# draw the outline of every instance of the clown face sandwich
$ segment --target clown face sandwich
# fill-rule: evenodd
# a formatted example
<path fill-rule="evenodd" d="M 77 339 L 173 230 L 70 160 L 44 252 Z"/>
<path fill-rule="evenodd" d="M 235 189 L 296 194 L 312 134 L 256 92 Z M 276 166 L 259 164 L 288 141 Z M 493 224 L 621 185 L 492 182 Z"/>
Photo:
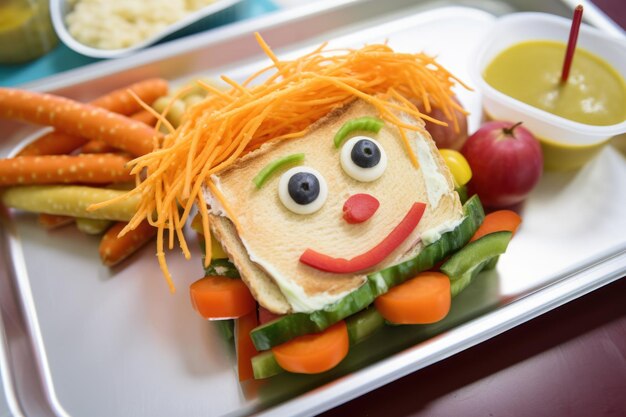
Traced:
<path fill-rule="evenodd" d="M 228 92 L 198 81 L 209 93 L 207 99 L 188 110 L 178 128 L 172 129 L 155 151 L 133 161 L 133 172 L 139 176 L 137 187 L 127 195 L 141 195 L 140 208 L 127 227 L 131 229 L 147 218 L 157 229 L 157 257 L 170 286 L 174 288 L 165 258 L 166 231 L 171 249 L 177 236 L 184 255 L 190 256 L 182 229 L 195 208 L 204 240 L 204 267 L 212 273 L 191 285 L 192 305 L 205 319 L 216 320 L 236 319 L 236 336 L 240 379 L 270 376 L 283 370 L 308 373 L 322 372 L 335 366 L 348 352 L 350 343 L 356 343 L 386 320 L 398 323 L 431 323 L 444 318 L 450 307 L 450 299 L 505 249 L 511 235 L 492 233 L 467 245 L 485 216 L 477 196 L 462 204 L 448 168 L 424 126 L 424 120 L 441 123 L 418 111 L 416 101 L 427 111 L 436 106 L 456 123 L 453 115 L 464 111 L 454 99 L 453 86 L 463 84 L 426 54 L 397 53 L 386 45 L 369 45 L 360 49 L 326 52 L 323 46 L 293 61 L 280 61 L 260 38 L 257 38 L 273 63 L 240 84 L 223 77 L 232 87 Z M 220 242 L 223 256 L 213 256 L 212 236 Z M 448 258 L 438 271 L 425 272 Z M 224 265 L 234 268 L 225 274 Z M 359 326 L 368 323 L 366 332 Z"/>
<path fill-rule="evenodd" d="M 458 226 L 463 216 L 461 205 L 450 175 L 430 136 L 424 129 L 409 132 L 409 141 L 419 165 L 415 166 L 410 159 L 395 126 L 384 122 L 377 132 L 355 129 L 337 147 L 332 140 L 342 128 L 359 119 L 379 117 L 374 107 L 362 101 L 355 101 L 335 111 L 318 122 L 305 137 L 297 140 L 266 144 L 242 158 L 234 165 L 212 178 L 239 224 L 237 230 L 211 193 L 207 191 L 207 201 L 211 208 L 211 224 L 215 235 L 261 306 L 277 314 L 320 310 L 363 285 L 367 274 L 401 262 L 416 255 L 433 237 Z M 292 154 L 303 154 L 303 162 L 273 174 L 259 189 L 252 180 L 265 167 Z M 379 206 L 366 218 L 354 223 L 345 215 L 344 208 L 352 202 L 369 198 Z M 389 238 L 399 226 L 406 229 L 402 237 Z M 422 122 L 404 115 L 404 120 L 419 127 Z M 385 249 L 376 247 L 387 240 Z"/>

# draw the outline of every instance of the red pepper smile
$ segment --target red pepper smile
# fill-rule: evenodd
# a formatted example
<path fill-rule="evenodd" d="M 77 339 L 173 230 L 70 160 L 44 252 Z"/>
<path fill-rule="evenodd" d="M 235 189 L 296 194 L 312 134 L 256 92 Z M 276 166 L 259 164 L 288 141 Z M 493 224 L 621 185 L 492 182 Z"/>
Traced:
<path fill-rule="evenodd" d="M 417 226 L 425 210 L 426 206 L 424 203 L 416 202 L 411 207 L 405 216 L 387 236 L 377 245 L 368 251 L 349 260 L 342 258 L 335 258 L 328 255 L 322 254 L 311 249 L 306 249 L 302 254 L 299 260 L 304 264 L 325 272 L 340 273 L 353 273 L 371 268 L 382 261 L 402 243 L 406 240 L 411 233 Z"/>

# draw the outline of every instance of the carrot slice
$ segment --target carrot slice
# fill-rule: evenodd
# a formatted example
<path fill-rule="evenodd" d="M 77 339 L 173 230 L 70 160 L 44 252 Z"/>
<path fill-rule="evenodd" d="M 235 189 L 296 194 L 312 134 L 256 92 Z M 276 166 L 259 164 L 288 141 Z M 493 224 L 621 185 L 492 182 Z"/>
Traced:
<path fill-rule="evenodd" d="M 271 348 L 278 363 L 281 367 L 289 372 L 311 374 L 320 373 L 331 369 L 344 359 L 349 350 L 349 338 L 347 328 L 345 321 L 341 321 L 319 333 L 300 336 L 287 342 Z"/>
<path fill-rule="evenodd" d="M 221 319 L 238 318 L 248 314 L 256 310 L 256 303 L 245 283 L 239 279 L 235 279 L 221 276 L 207 276 L 193 283 L 190 288 L 190 293 L 192 305 L 201 316 L 207 319 Z"/>
<path fill-rule="evenodd" d="M 420 324 L 433 323 L 442 319 L 448 314 L 451 304 L 450 281 L 446 275 L 438 272 L 427 271 L 391 289 L 386 293 L 375 299 L 375 307 L 386 320 L 399 324 Z"/>
<path fill-rule="evenodd" d="M 498 210 L 500 211 L 495 211 L 486 215 L 482 224 L 477 230 L 470 240 L 470 242 L 474 241 L 487 234 L 502 231 L 510 231 L 514 235 L 522 220 L 518 214 L 510 210 Z"/>
<path fill-rule="evenodd" d="M 250 332 L 258 325 L 258 321 L 256 311 L 252 312 L 239 318 L 235 323 L 236 347 L 239 381 L 245 381 L 253 378 L 253 371 L 251 359 L 258 353 L 254 345 L 250 336 Z"/>

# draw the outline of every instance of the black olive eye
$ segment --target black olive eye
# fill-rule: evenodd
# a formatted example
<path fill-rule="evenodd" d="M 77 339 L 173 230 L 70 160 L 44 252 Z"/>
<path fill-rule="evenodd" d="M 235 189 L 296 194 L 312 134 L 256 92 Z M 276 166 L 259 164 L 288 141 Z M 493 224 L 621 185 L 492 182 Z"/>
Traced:
<path fill-rule="evenodd" d="M 289 170 L 282 175 L 278 187 L 279 197 L 284 206 L 291 211 L 298 214 L 310 214 L 320 209 L 326 200 L 328 192 L 327 185 L 324 178 L 318 171 L 307 167 L 298 166 Z"/>
<path fill-rule="evenodd" d="M 380 148 L 372 140 L 366 139 L 359 139 L 352 148 L 351 155 L 352 161 L 358 166 L 364 168 L 371 168 L 375 166 L 380 162 L 381 156 Z"/>
<path fill-rule="evenodd" d="M 365 182 L 370 182 L 379 178 L 385 171 L 387 164 L 387 157 L 383 148 L 380 143 L 373 139 L 365 136 L 357 136 L 346 141 L 341 150 L 340 160 L 342 168 L 349 176 L 358 181 Z"/>
<path fill-rule="evenodd" d="M 298 172 L 290 177 L 288 183 L 288 192 L 292 199 L 297 203 L 303 205 L 311 203 L 319 196 L 320 190 L 320 185 L 319 181 L 315 175 L 307 172 Z"/>

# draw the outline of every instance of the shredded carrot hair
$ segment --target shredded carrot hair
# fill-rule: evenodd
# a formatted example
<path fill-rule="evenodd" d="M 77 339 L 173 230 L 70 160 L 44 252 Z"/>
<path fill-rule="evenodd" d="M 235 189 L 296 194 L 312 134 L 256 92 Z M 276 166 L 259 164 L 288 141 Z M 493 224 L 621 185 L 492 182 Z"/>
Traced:
<path fill-rule="evenodd" d="M 171 289 L 175 290 L 165 259 L 163 234 L 166 229 L 170 232 L 170 247 L 175 232 L 186 259 L 190 256 L 182 231 L 194 205 L 200 206 L 204 236 L 210 240 L 208 213 L 204 204 L 203 190 L 207 187 L 223 207 L 237 228 L 239 224 L 228 204 L 210 178 L 227 168 L 243 155 L 270 141 L 298 138 L 306 135 L 310 126 L 333 110 L 359 98 L 375 107 L 383 119 L 397 126 L 411 161 L 417 167 L 417 160 L 409 144 L 406 131 L 422 129 L 403 122 L 397 115 L 402 113 L 446 125 L 420 112 L 413 102 L 421 102 L 425 110 L 438 106 L 456 125 L 455 110 L 465 111 L 453 100 L 452 87 L 457 84 L 468 87 L 442 67 L 431 57 L 422 53 L 396 53 L 389 46 L 380 44 L 369 45 L 357 50 L 325 50 L 326 44 L 295 60 L 282 62 L 257 33 L 257 41 L 273 64 L 257 72 L 241 84 L 226 77 L 221 78 L 232 88 L 224 92 L 204 82 L 197 82 L 210 93 L 205 100 L 187 110 L 179 127 L 168 134 L 152 153 L 137 158 L 131 162 L 132 172 L 138 178 L 136 187 L 119 200 L 139 193 L 142 198 L 138 210 L 121 235 L 146 219 L 157 228 L 157 259 Z M 117 200 L 110 200 L 90 208 L 94 210 Z M 169 128 L 163 115 L 155 115 Z M 145 179 L 139 180 L 141 173 L 147 174 Z"/>

